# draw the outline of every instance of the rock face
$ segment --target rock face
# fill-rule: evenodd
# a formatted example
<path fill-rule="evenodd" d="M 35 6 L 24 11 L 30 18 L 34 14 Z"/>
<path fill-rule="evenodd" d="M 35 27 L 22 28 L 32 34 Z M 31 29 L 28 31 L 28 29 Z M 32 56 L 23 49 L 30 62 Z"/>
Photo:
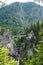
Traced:
<path fill-rule="evenodd" d="M 33 31 L 32 31 L 29 33 L 24 37 L 25 39 L 24 43 L 23 43 L 24 46 L 21 45 L 21 46 L 19 46 L 19 51 L 18 48 L 14 47 L 13 43 L 15 42 L 13 41 L 12 36 L 8 30 L 5 30 L 2 35 L 0 35 L 0 46 L 4 46 L 6 47 L 9 48 L 10 51 L 9 53 L 10 53 L 10 55 L 12 55 L 12 57 L 14 57 L 15 59 L 18 59 L 18 56 L 20 54 L 21 57 L 23 57 L 25 53 L 25 52 L 23 51 L 26 45 L 30 45 L 30 41 L 34 42 L 35 39 L 34 37 L 35 37 Z M 28 52 L 26 54 L 30 55 L 30 56 L 33 56 L 33 50 L 35 45 L 32 45 L 32 47 L 31 48 L 28 48 L 26 52 Z M 27 42 L 27 41 L 29 41 Z M 18 53 L 20 53 L 18 54 Z M 27 44 L 28 43 L 28 44 Z"/>
<path fill-rule="evenodd" d="M 11 54 L 14 53 L 14 48 L 13 43 L 14 43 L 11 36 L 10 32 L 7 30 L 5 30 L 1 36 L 0 34 L 0 46 L 4 46 L 8 48 L 9 48 Z"/>
<path fill-rule="evenodd" d="M 34 34 L 32 30 L 31 32 L 26 35 L 26 39 L 29 40 L 31 40 L 32 37 L 34 37 Z"/>
<path fill-rule="evenodd" d="M 31 48 L 29 49 L 28 50 L 27 54 L 29 54 L 32 58 L 34 54 L 33 52 L 33 49 Z"/>
<path fill-rule="evenodd" d="M 26 35 L 26 40 L 28 40 L 28 42 L 30 45 L 30 46 L 27 51 L 27 54 L 31 56 L 32 58 L 34 55 L 34 51 L 36 39 L 36 37 L 33 31 L 32 31 Z M 32 45 L 32 43 L 33 43 L 33 44 Z"/>

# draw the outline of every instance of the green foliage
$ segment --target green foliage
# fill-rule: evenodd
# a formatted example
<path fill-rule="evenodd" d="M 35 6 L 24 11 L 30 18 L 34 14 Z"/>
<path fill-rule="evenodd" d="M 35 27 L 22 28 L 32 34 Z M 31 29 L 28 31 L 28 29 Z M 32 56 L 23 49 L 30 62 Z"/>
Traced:
<path fill-rule="evenodd" d="M 42 19 L 43 21 L 43 16 L 42 18 L 43 14 L 42 15 L 43 8 L 42 7 L 33 3 L 28 2 L 30 3 L 22 3 L 22 4 L 18 2 L 17 2 L 15 3 L 14 3 L 4 7 L 6 9 L 0 8 L 0 25 L 2 25 L 4 27 L 9 28 L 12 32 L 13 35 L 20 34 L 24 34 L 25 33 L 24 29 L 26 28 L 29 23 L 29 26 L 31 22 L 34 23 L 32 22 L 37 22 L 37 21 Z M 22 7 L 22 5 L 23 5 L 23 6 Z M 21 9 L 22 9 L 22 10 L 21 11 Z M 39 14 L 39 12 L 40 12 L 40 13 Z"/>
<path fill-rule="evenodd" d="M 33 60 L 31 60 L 29 65 L 43 65 L 43 44 L 38 44 L 36 49 L 35 49 L 37 53 L 36 54 L 34 58 L 31 59 Z"/>
<path fill-rule="evenodd" d="M 36 24 L 34 26 L 33 29 L 34 29 L 34 31 L 36 31 L 35 33 L 38 31 L 38 34 L 40 38 L 37 42 L 36 48 L 33 49 L 35 50 L 34 57 L 31 57 L 31 59 L 30 58 L 28 58 L 23 61 L 24 65 L 43 65 L 43 22 L 40 24 L 40 26 L 39 26 L 39 23 L 37 24 L 37 26 L 36 26 Z M 36 27 L 37 27 L 37 30 Z M 39 28 L 40 27 L 40 28 Z"/>
<path fill-rule="evenodd" d="M 6 28 L 0 27 L 0 35 L 2 35 L 5 29 Z"/>
<path fill-rule="evenodd" d="M 9 50 L 7 48 L 1 47 L 0 48 L 0 65 L 17 65 L 17 61 L 15 61 L 12 57 L 8 56 Z"/>
<path fill-rule="evenodd" d="M 43 44 L 39 44 L 38 44 L 36 49 L 35 47 L 36 54 L 34 55 L 36 56 L 30 59 L 29 55 L 27 59 L 23 60 L 24 65 L 43 65 Z"/>
<path fill-rule="evenodd" d="M 0 1 L 1 5 L 1 7 L 4 7 L 5 5 L 6 4 L 2 1 Z"/>
<path fill-rule="evenodd" d="M 14 43 L 15 41 L 14 45 L 17 47 L 19 54 L 23 55 L 20 57 L 21 64 L 19 65 L 43 65 L 43 22 L 39 23 L 41 22 L 36 22 L 38 23 L 31 24 L 28 28 L 27 27 L 25 31 L 26 33 L 25 32 L 26 35 L 31 32 L 32 29 L 34 33 L 34 34 L 36 37 L 36 38 L 35 42 L 28 41 L 27 42 L 26 37 L 14 37 Z M 12 57 L 8 56 L 9 50 L 7 48 L 1 47 L 0 48 L 0 65 L 17 65 L 17 61 L 15 61 Z M 31 44 L 36 44 L 35 48 L 34 49 L 35 52 L 33 57 L 32 57 L 28 55 L 27 54 L 28 47 L 29 49 L 31 46 Z M 5 29 L 1 28 L 0 29 L 0 33 L 3 33 L 3 30 Z M 12 28 L 14 32 L 14 30 L 12 26 L 11 29 L 8 27 L 11 31 L 12 33 Z M 17 31 L 15 32 L 19 31 L 18 30 L 19 29 L 20 30 L 18 26 L 18 28 L 18 29 L 17 28 L 16 29 Z M 22 33 L 20 31 L 19 32 Z M 7 27 L 6 28 L 7 30 Z M 24 32 L 23 31 L 23 33 L 24 33 Z M 37 42 L 36 43 L 36 41 L 37 41 Z"/>

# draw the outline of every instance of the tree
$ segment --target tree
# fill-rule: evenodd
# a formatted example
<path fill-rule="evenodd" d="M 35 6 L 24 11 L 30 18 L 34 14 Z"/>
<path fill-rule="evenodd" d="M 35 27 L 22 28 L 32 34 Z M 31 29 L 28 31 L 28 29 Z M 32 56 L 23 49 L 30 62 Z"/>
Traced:
<path fill-rule="evenodd" d="M 5 6 L 5 3 L 4 2 L 0 0 L 0 6 L 3 7 Z"/>
<path fill-rule="evenodd" d="M 0 47 L 0 65 L 17 65 L 17 61 L 15 61 L 15 59 L 11 58 L 13 57 L 8 56 L 9 50 L 8 49 L 4 47 Z"/>

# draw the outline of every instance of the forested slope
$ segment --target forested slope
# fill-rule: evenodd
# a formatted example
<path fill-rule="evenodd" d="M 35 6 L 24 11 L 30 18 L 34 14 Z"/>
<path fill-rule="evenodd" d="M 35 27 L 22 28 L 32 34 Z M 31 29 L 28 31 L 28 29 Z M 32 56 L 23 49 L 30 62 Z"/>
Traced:
<path fill-rule="evenodd" d="M 43 20 L 43 7 L 34 3 L 30 2 L 26 3 L 22 3 L 16 2 L 14 3 L 13 3 L 9 5 L 4 7 L 5 8 L 0 8 L 0 25 L 5 26 L 8 28 L 10 28 L 13 32 L 13 34 L 24 34 L 23 30 L 32 22 L 33 24 L 33 22 L 37 22 L 39 19 L 40 21 Z"/>
<path fill-rule="evenodd" d="M 14 45 L 13 46 L 14 46 L 14 51 L 17 52 L 17 54 L 14 53 L 12 53 L 9 55 L 8 56 L 11 56 L 8 58 L 9 59 L 9 65 L 11 64 L 14 65 L 15 64 L 16 65 L 16 63 L 19 64 L 17 63 L 19 61 L 19 63 L 20 65 L 43 65 L 43 22 L 37 22 L 37 23 L 34 23 L 27 27 L 25 31 L 25 36 L 22 37 L 14 37 L 14 35 L 12 35 L 14 41 Z M 0 47 L 0 51 L 2 51 L 0 53 L 2 53 L 0 54 L 0 58 L 2 58 L 0 59 L 1 60 L 1 65 L 2 65 L 2 63 L 4 63 L 4 65 L 6 65 L 6 62 L 8 61 L 7 59 L 5 62 L 4 61 L 7 56 L 6 56 L 6 54 L 7 53 L 6 50 L 8 50 L 6 49 L 5 51 L 4 50 L 6 47 L 8 48 L 7 46 L 4 48 L 3 47 Z M 5 28 L 3 28 L 1 30 L 0 33 L 4 32 L 2 30 L 5 30 Z M 17 60 L 16 61 L 14 61 L 12 59 L 10 59 L 12 57 Z M 11 51 L 12 47 L 11 48 L 9 47 L 9 52 Z M 3 53 L 5 54 L 4 56 L 6 57 L 3 57 Z M 3 45 L 2 46 L 5 46 L 4 44 L 6 43 L 3 43 Z M 2 61 L 1 59 L 5 59 Z M 10 61 L 12 62 L 10 63 Z M 0 34 L 0 35 L 2 35 Z M 15 49 L 15 48 L 17 48 Z M 18 49 L 16 50 L 16 49 Z M 7 29 L 6 29 L 7 30 Z M 7 37 L 6 37 L 7 38 Z M 9 43 L 8 44 L 9 44 Z M 15 55 L 14 54 L 15 54 Z M 2 56 L 1 56 L 2 55 Z M 17 62 L 16 62 L 17 61 Z"/>
<path fill-rule="evenodd" d="M 10 5 L 6 6 L 2 8 L 0 8 L 0 65 L 43 65 L 43 7 L 40 6 L 34 3 L 29 2 L 27 3 L 21 3 L 18 2 L 14 3 Z"/>

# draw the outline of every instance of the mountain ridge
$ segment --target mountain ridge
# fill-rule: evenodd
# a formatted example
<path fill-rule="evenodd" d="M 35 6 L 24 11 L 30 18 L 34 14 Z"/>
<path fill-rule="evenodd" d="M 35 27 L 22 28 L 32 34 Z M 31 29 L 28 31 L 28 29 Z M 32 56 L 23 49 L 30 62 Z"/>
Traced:
<path fill-rule="evenodd" d="M 29 24 L 34 22 L 41 21 L 43 20 L 43 7 L 32 2 L 24 3 L 14 2 L 16 3 L 13 3 L 5 7 L 3 8 L 5 9 L 0 8 L 0 25 L 3 24 L 5 26 L 9 27 L 10 29 L 10 27 L 14 28 L 14 31 L 16 27 L 16 30 L 20 29 L 21 26 L 22 28 L 21 29 L 22 31 L 23 27 L 27 27 Z"/>

